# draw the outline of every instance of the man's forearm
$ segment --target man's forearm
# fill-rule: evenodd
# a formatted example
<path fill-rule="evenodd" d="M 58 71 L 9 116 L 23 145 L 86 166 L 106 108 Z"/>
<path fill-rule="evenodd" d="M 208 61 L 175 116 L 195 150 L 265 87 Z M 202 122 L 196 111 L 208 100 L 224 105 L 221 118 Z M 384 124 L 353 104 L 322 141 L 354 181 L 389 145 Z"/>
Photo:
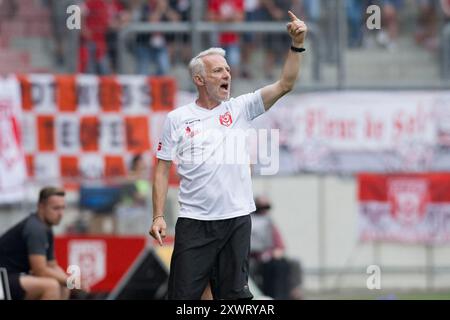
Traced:
<path fill-rule="evenodd" d="M 280 82 L 282 86 L 285 91 L 291 91 L 294 87 L 296 81 L 298 77 L 302 59 L 302 53 L 294 52 L 290 48 L 283 68 L 281 77 Z M 303 47 L 303 43 L 292 43 L 293 46 L 298 48 Z"/>
<path fill-rule="evenodd" d="M 67 282 L 68 275 L 61 270 L 63 269 L 60 270 L 55 267 L 48 266 L 44 268 L 42 268 L 42 271 L 35 275 L 39 277 L 46 277 L 55 279 L 59 282 L 61 286 L 66 286 Z"/>
<path fill-rule="evenodd" d="M 302 53 L 300 52 L 293 51 L 289 48 L 286 49 L 289 50 L 282 72 L 280 79 L 274 83 L 266 86 L 261 89 L 261 95 L 265 110 L 269 110 L 279 99 L 293 89 L 298 76 L 302 58 Z M 287 29 L 292 41 L 289 47 L 292 46 L 299 48 L 303 47 L 307 31 L 307 26 L 290 11 L 288 11 L 291 21 L 287 25 Z"/>
<path fill-rule="evenodd" d="M 168 177 L 165 173 L 160 171 L 156 171 L 155 176 L 152 192 L 153 212 L 153 217 L 164 215 L 164 208 L 168 190 Z"/>
<path fill-rule="evenodd" d="M 58 272 L 66 277 L 68 277 L 67 273 L 58 265 L 54 265 L 56 266 L 49 266 Z"/>

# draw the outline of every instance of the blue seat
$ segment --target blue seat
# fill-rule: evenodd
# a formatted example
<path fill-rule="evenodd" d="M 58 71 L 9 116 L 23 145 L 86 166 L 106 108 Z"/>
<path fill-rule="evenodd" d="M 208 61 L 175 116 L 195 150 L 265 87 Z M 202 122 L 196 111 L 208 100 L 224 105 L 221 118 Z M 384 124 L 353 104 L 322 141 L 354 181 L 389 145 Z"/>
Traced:
<path fill-rule="evenodd" d="M 121 187 L 115 186 L 81 186 L 79 192 L 79 204 L 80 208 L 90 210 L 96 213 L 112 213 L 114 209 L 117 204 L 121 199 Z"/>

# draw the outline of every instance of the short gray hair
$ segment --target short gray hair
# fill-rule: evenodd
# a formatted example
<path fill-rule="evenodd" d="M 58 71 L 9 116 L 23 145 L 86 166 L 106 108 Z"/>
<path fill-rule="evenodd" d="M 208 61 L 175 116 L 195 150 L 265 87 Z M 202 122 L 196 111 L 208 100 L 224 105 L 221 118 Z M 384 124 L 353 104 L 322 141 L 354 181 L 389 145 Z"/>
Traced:
<path fill-rule="evenodd" d="M 189 69 L 192 79 L 195 75 L 200 74 L 204 75 L 205 73 L 205 67 L 202 58 L 209 55 L 219 55 L 223 57 L 225 57 L 225 50 L 221 48 L 211 48 L 206 50 L 199 53 L 196 57 L 192 58 L 192 59 L 189 64 Z"/>

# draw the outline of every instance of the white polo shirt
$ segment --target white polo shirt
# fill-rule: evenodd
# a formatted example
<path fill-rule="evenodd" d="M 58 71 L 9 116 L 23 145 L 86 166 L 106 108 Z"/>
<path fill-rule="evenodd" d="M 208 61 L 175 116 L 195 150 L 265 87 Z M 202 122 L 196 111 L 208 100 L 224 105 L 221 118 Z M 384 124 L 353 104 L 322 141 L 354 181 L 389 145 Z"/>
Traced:
<path fill-rule="evenodd" d="M 228 100 L 211 110 L 197 106 L 195 102 L 176 109 L 168 114 L 164 125 L 162 138 L 159 143 L 156 156 L 160 159 L 175 162 L 180 179 L 179 195 L 180 211 L 179 216 L 201 220 L 216 220 L 232 218 L 249 214 L 255 210 L 251 181 L 250 160 L 246 140 L 246 134 L 251 127 L 250 121 L 265 112 L 260 90 Z"/>

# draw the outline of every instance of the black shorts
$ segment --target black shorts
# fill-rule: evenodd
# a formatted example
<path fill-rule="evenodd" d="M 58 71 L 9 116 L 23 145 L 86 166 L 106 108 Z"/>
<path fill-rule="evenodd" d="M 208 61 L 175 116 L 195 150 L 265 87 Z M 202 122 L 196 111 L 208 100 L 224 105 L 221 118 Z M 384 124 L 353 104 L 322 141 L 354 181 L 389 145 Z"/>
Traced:
<path fill-rule="evenodd" d="M 251 222 L 250 214 L 240 217 L 224 220 L 204 221 L 186 218 L 179 218 L 176 224 L 174 249 L 171 261 L 168 292 L 168 300 L 199 300 L 209 281 L 214 299 L 223 299 L 232 300 L 253 298 L 248 285 L 249 256 L 250 248 Z"/>
<path fill-rule="evenodd" d="M 14 300 L 24 300 L 25 298 L 25 291 L 22 287 L 20 283 L 20 278 L 21 274 L 19 273 L 8 273 L 8 277 L 9 287 L 11 295 L 11 299 Z"/>

